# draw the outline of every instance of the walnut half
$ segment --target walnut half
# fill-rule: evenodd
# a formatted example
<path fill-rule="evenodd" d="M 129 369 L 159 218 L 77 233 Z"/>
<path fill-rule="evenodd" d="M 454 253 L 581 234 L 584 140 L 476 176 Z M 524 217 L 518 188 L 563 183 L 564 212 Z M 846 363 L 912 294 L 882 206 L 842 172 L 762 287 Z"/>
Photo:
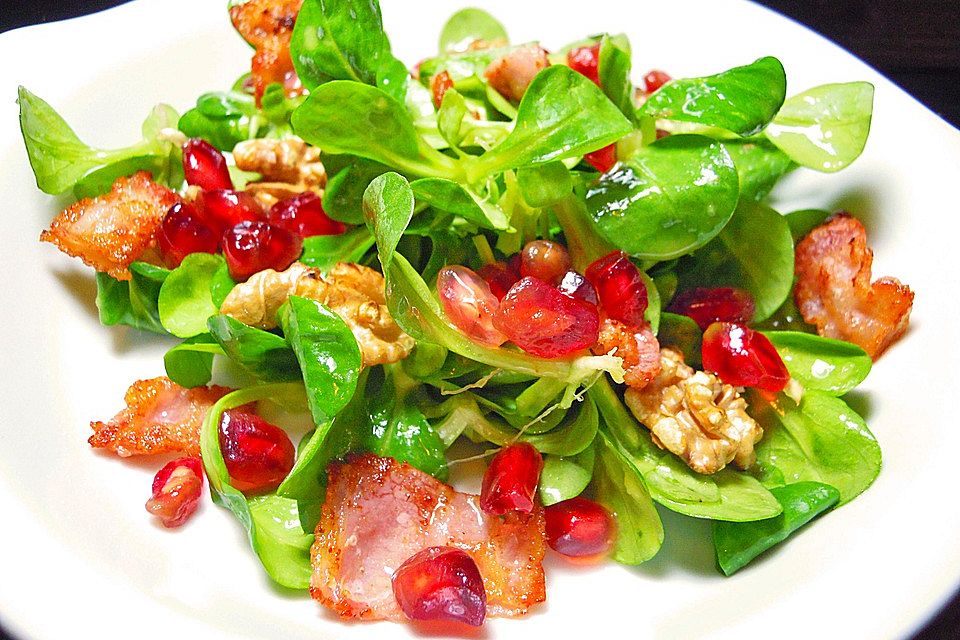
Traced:
<path fill-rule="evenodd" d="M 319 301 L 339 315 L 350 328 L 362 352 L 364 366 L 396 362 L 406 357 L 414 347 L 414 340 L 400 329 L 386 307 L 383 276 L 375 270 L 354 263 L 337 263 L 325 277 L 318 270 L 297 262 L 284 271 L 265 270 L 254 275 L 245 282 L 234 287 L 221 306 L 220 312 L 248 325 L 264 329 L 277 327 L 276 314 L 280 307 L 292 294 Z"/>
<path fill-rule="evenodd" d="M 297 136 L 292 136 L 280 139 L 262 138 L 242 141 L 233 148 L 234 161 L 239 169 L 258 173 L 262 175 L 262 181 L 248 183 L 246 190 L 254 195 L 266 209 L 279 200 L 308 191 L 313 191 L 319 195 L 326 182 L 326 175 L 324 167 L 320 160 L 320 149 L 309 145 Z"/>
<path fill-rule="evenodd" d="M 661 371 L 649 385 L 641 390 L 629 388 L 625 395 L 626 403 L 638 420 L 650 430 L 655 443 L 682 458 L 694 472 L 711 474 L 723 469 L 729 462 L 744 470 L 755 462 L 754 446 L 763 436 L 762 428 L 746 412 L 746 403 L 735 387 L 721 382 L 715 375 L 702 371 L 695 371 L 684 363 L 682 355 L 673 349 L 661 349 Z"/>

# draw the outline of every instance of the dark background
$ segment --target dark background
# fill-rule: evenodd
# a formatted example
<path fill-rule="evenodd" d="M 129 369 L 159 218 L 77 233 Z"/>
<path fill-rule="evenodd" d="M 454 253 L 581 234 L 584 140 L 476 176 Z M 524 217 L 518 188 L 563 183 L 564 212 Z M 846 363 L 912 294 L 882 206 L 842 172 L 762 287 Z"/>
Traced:
<path fill-rule="evenodd" d="M 836 42 L 880 71 L 954 126 L 960 127 L 960 0 L 762 0 L 758 3 L 781 12 Z M 0 32 L 21 26 L 56 20 L 93 12 L 123 3 L 123 0 L 3 0 L 0 12 Z M 913 640 L 942 640 L 960 638 L 960 596 L 958 596 Z M 9 638 L 0 627 L 0 640 Z"/>

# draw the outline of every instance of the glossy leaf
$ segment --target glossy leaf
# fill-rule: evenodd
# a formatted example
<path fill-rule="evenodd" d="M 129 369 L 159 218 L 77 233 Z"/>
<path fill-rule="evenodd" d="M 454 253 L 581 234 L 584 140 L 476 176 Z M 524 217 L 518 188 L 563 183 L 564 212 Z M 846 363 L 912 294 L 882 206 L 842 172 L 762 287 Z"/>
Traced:
<path fill-rule="evenodd" d="M 189 338 L 207 331 L 207 320 L 218 313 L 218 306 L 213 302 L 212 288 L 214 280 L 224 265 L 224 259 L 218 255 L 201 253 L 187 255 L 180 265 L 169 274 L 161 287 L 158 298 L 158 310 L 161 322 L 166 330 L 178 337 Z"/>
<path fill-rule="evenodd" d="M 96 273 L 97 291 L 96 302 L 101 323 L 106 326 L 121 324 L 156 333 L 168 334 L 160 321 L 157 301 L 162 284 L 170 273 L 167 269 L 142 262 L 134 262 L 130 266 L 131 279 L 126 281 L 117 280 L 105 273 Z"/>
<path fill-rule="evenodd" d="M 630 78 L 632 69 L 631 48 L 629 41 L 624 33 L 615 36 L 605 35 L 601 38 L 598 63 L 598 73 L 602 90 L 613 103 L 629 118 L 633 118 L 635 113 L 634 100 L 634 88 Z"/>
<path fill-rule="evenodd" d="M 172 348 L 164 356 L 164 364 L 166 375 L 175 383 L 187 388 L 191 388 L 208 384 L 211 380 L 214 355 L 223 355 L 223 350 L 210 335 L 205 333 L 188 339 Z"/>
<path fill-rule="evenodd" d="M 505 213 L 493 203 L 475 194 L 457 182 L 439 178 L 423 178 L 412 182 L 410 186 L 417 200 L 439 210 L 457 215 L 482 228 L 501 230 L 510 228 Z"/>
<path fill-rule="evenodd" d="M 792 378 L 798 381 L 805 390 L 819 390 L 834 396 L 841 396 L 858 386 L 868 375 L 872 366 L 872 359 L 857 345 L 847 342 L 799 332 L 786 331 L 763 332 L 778 351 Z"/>
<path fill-rule="evenodd" d="M 792 97 L 786 101 L 764 134 L 797 164 L 823 172 L 836 172 L 847 166 L 860 155 L 866 143 L 872 119 L 874 86 L 866 82 L 821 85 Z"/>
<path fill-rule="evenodd" d="M 363 207 L 364 217 L 376 240 L 380 262 L 384 272 L 388 271 L 398 244 L 413 215 L 415 202 L 414 195 L 408 182 L 399 174 L 391 172 L 378 177 L 372 181 L 363 196 Z"/>
<path fill-rule="evenodd" d="M 347 262 L 360 263 L 369 250 L 376 244 L 372 234 L 366 227 L 362 226 L 351 229 L 343 234 L 336 235 L 316 236 L 304 238 L 303 245 L 303 252 L 298 261 L 308 266 L 317 268 L 326 273 L 338 262 Z"/>
<path fill-rule="evenodd" d="M 439 50 L 443 52 L 450 51 L 455 52 L 468 50 L 473 42 L 478 41 L 491 42 L 508 40 L 508 36 L 504 26 L 495 18 L 484 10 L 475 8 L 466 8 L 458 11 L 449 18 L 441 31 L 439 41 Z"/>
<path fill-rule="evenodd" d="M 721 143 L 702 136 L 692 135 L 672 135 L 646 147 L 592 184 L 586 194 L 586 203 L 599 231 L 607 241 L 637 257 L 664 260 L 684 255 L 704 245 L 719 233 L 730 219 L 738 202 L 739 181 L 733 160 Z"/>
<path fill-rule="evenodd" d="M 326 214 L 334 219 L 349 224 L 363 225 L 362 201 L 363 193 L 373 179 L 391 169 L 385 165 L 363 158 L 350 155 L 341 155 L 322 153 L 321 159 L 328 174 L 328 180 L 324 190 L 322 205 Z"/>
<path fill-rule="evenodd" d="M 278 335 L 244 324 L 228 316 L 222 315 L 215 315 L 208 320 L 208 330 L 225 355 L 236 364 L 262 382 L 273 382 L 296 381 L 302 378 L 296 355 L 286 340 Z"/>
<path fill-rule="evenodd" d="M 726 140 L 722 142 L 736 165 L 740 183 L 740 199 L 759 201 L 766 197 L 780 179 L 795 166 L 791 159 L 766 139 L 760 137 L 738 140 Z"/>
<path fill-rule="evenodd" d="M 575 456 L 566 456 L 548 455 L 544 456 L 544 466 L 540 476 L 538 491 L 542 504 L 548 506 L 580 495 L 592 480 L 595 457 L 595 447 L 591 446 Z"/>
<path fill-rule="evenodd" d="M 786 76 L 782 65 L 775 57 L 764 57 L 748 65 L 738 67 L 710 76 L 671 81 L 650 96 L 640 109 L 644 114 L 656 118 L 689 122 L 718 127 L 745 136 L 756 134 L 768 124 L 784 103 L 786 88 Z"/>

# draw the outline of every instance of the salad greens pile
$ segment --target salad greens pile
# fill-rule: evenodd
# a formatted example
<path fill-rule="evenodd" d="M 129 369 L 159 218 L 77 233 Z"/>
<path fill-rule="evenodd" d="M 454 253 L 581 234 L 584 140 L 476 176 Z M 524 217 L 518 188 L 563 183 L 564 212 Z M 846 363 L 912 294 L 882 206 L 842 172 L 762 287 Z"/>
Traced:
<path fill-rule="evenodd" d="M 234 283 L 219 255 L 193 254 L 174 270 L 136 261 L 127 282 L 97 273 L 97 303 L 103 325 L 122 324 L 183 339 L 163 358 L 168 377 L 185 387 L 208 384 L 217 360 L 249 383 L 216 403 L 202 427 L 202 457 L 216 501 L 236 514 L 269 576 L 283 586 L 304 590 L 310 581 L 309 549 L 322 504 L 328 463 L 352 450 L 368 451 L 405 461 L 443 480 L 448 476 L 448 447 L 463 438 L 487 449 L 519 441 L 532 443 L 546 458 L 538 493 L 546 506 L 587 492 L 616 514 L 619 532 L 612 557 L 625 564 L 641 563 L 657 554 L 665 535 L 658 509 L 713 520 L 719 569 L 730 575 L 818 515 L 851 501 L 871 484 L 881 468 L 880 448 L 864 422 L 842 398 L 870 372 L 871 360 L 858 346 L 816 336 L 792 308 L 795 241 L 829 214 L 822 211 L 776 212 L 764 200 L 780 178 L 798 166 L 829 173 L 847 166 L 861 153 L 869 130 L 873 89 L 867 82 L 822 85 L 787 98 L 786 74 L 779 60 L 768 56 L 714 75 L 674 80 L 640 101 L 635 98 L 630 44 L 625 34 L 600 34 L 556 50 L 516 105 L 492 89 L 482 73 L 491 62 L 517 48 L 498 21 L 478 8 L 459 11 L 443 27 L 438 54 L 420 62 L 418 79 L 392 54 L 377 1 L 305 0 L 289 45 L 296 70 L 309 95 L 290 99 L 279 85 L 270 86 L 258 108 L 242 77 L 227 91 L 206 93 L 182 116 L 164 104 L 151 111 L 143 126 L 143 140 L 123 149 L 103 151 L 84 144 L 48 103 L 20 88 L 21 129 L 38 185 L 46 193 L 88 196 L 106 192 L 115 178 L 144 168 L 172 189 L 183 187 L 183 170 L 174 132 L 205 139 L 226 152 L 243 139 L 295 135 L 320 148 L 329 179 L 322 201 L 326 214 L 351 226 L 344 235 L 307 238 L 300 261 L 325 271 L 338 261 L 358 262 L 383 271 L 390 314 L 418 343 L 410 357 L 397 364 L 363 368 L 357 344 L 345 322 L 317 301 L 292 296 L 280 310 L 276 332 L 249 327 L 218 312 Z M 678 347 L 696 367 L 702 331 L 690 318 L 663 311 L 677 292 L 693 287 L 737 287 L 751 293 L 757 306 L 752 324 L 773 342 L 802 393 L 772 397 L 748 391 L 749 408 L 765 430 L 753 468 L 699 475 L 657 444 L 623 404 L 621 359 L 611 355 L 545 360 L 510 347 L 486 348 L 449 323 L 434 292 L 437 272 L 448 263 L 478 267 L 510 256 L 537 237 L 566 245 L 578 270 L 615 248 L 627 252 L 645 273 L 649 296 L 647 318 L 662 344 Z M 250 498 L 231 486 L 216 434 L 223 410 L 264 399 L 291 411 L 309 411 L 314 427 L 300 442 L 295 467 L 275 492 Z M 567 50 L 599 43 L 599 85 L 565 65 Z M 619 164 L 601 175 L 582 156 L 615 143 Z M 428 83 L 436 73 L 448 73 L 454 85 L 435 107 Z M 464 48 L 475 39 L 498 43 L 494 48 Z"/>

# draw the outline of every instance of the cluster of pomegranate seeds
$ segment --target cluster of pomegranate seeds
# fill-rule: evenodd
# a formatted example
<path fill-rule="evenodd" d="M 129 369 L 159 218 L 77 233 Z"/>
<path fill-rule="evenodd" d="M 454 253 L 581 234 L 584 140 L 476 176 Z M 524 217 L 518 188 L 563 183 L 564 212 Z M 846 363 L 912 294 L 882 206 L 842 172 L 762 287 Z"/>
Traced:
<path fill-rule="evenodd" d="M 167 267 L 172 269 L 178 267 L 186 256 L 193 253 L 216 253 L 219 245 L 219 236 L 201 221 L 194 207 L 186 203 L 180 202 L 173 205 L 161 222 L 157 235 L 157 241 L 159 250 Z"/>
<path fill-rule="evenodd" d="M 702 362 L 705 370 L 712 371 L 724 382 L 734 386 L 755 387 L 764 391 L 775 393 L 784 389 L 789 381 L 789 374 L 781 358 L 775 348 L 766 336 L 739 323 L 725 322 L 718 322 L 710 325 L 704 333 L 702 345 Z"/>
<path fill-rule="evenodd" d="M 533 510 L 539 477 L 543 467 L 543 459 L 538 450 L 528 443 L 518 443 L 506 447 L 494 456 L 484 475 L 480 497 L 480 506 L 484 512 L 494 515 L 501 515 L 514 511 L 529 513 Z"/>
<path fill-rule="evenodd" d="M 572 270 L 568 270 L 564 275 L 558 287 L 561 293 L 570 297 L 584 301 L 594 305 L 599 305 L 597 293 L 592 284 L 582 275 Z"/>
<path fill-rule="evenodd" d="M 588 557 L 606 553 L 612 545 L 615 534 L 615 524 L 612 516 L 602 505 L 582 497 L 576 497 L 545 507 L 545 524 L 547 542 L 550 547 L 563 555 L 575 557 Z"/>
<path fill-rule="evenodd" d="M 230 189 L 204 190 L 198 198 L 200 216 L 203 222 L 219 235 L 238 224 L 242 222 L 259 220 L 263 218 L 263 212 L 257 200 L 250 193 Z"/>
<path fill-rule="evenodd" d="M 196 138 L 187 141 L 182 148 L 184 170 L 186 182 L 190 185 L 199 187 L 205 190 L 233 189 L 233 185 L 225 158 L 222 153 L 204 140 Z"/>
<path fill-rule="evenodd" d="M 556 287 L 534 277 L 524 277 L 512 287 L 500 302 L 499 308 L 493 319 L 494 326 L 524 351 L 543 358 L 559 358 L 590 347 L 597 342 L 599 330 L 599 313 L 596 306 L 582 300 L 564 295 Z"/>
<path fill-rule="evenodd" d="M 671 76 L 660 70 L 651 70 L 643 78 L 646 93 L 651 94 L 658 90 L 667 83 L 672 80 Z"/>
<path fill-rule="evenodd" d="M 450 321 L 474 341 L 489 346 L 499 346 L 507 340 L 506 336 L 494 326 L 494 317 L 499 307 L 499 302 L 484 279 L 465 266 L 448 266 L 440 270 L 437 279 L 437 289 L 445 312 Z"/>
<path fill-rule="evenodd" d="M 303 239 L 283 228 L 275 226 L 264 220 L 242 222 L 225 232 L 222 239 L 222 249 L 230 275 L 234 280 L 244 281 L 254 274 L 265 269 L 284 270 L 297 259 L 302 251 Z"/>
<path fill-rule="evenodd" d="M 498 300 L 502 299 L 513 285 L 520 279 L 520 275 L 511 264 L 502 262 L 496 262 L 485 265 L 480 269 L 479 274 L 488 285 L 492 293 Z"/>
<path fill-rule="evenodd" d="M 454 87 L 454 83 L 449 73 L 445 70 L 432 77 L 430 81 L 430 87 L 433 99 L 434 106 L 439 110 L 446 92 Z"/>
<path fill-rule="evenodd" d="M 600 149 L 596 151 L 585 154 L 584 159 L 588 163 L 601 173 L 608 173 L 618 162 L 616 144 L 614 143 Z"/>
<path fill-rule="evenodd" d="M 573 70 L 583 75 L 598 85 L 600 85 L 599 72 L 599 66 L 600 42 L 588 47 L 579 47 L 571 49 L 567 55 L 567 62 L 569 67 Z"/>
<path fill-rule="evenodd" d="M 198 505 L 203 484 L 203 471 L 200 457 L 190 456 L 172 461 L 166 465 L 155 475 L 152 485 L 152 497 L 145 503 L 146 511 L 160 518 L 164 527 L 171 528 L 178 527 L 185 523 L 195 511 Z"/>
<path fill-rule="evenodd" d="M 222 415 L 219 427 L 219 444 L 233 486 L 243 492 L 262 492 L 276 489 L 292 468 L 295 461 L 295 449 L 290 439 L 284 431 L 255 414 L 232 409 Z"/>
<path fill-rule="evenodd" d="M 274 204 L 267 214 L 267 218 L 270 223 L 283 228 L 303 238 L 324 235 L 338 235 L 346 232 L 346 226 L 341 222 L 331 219 L 325 212 L 322 206 L 321 198 L 316 193 L 308 191 L 282 200 Z"/>
<path fill-rule="evenodd" d="M 473 626 L 482 626 L 486 615 L 486 595 L 481 574 L 474 560 L 464 551 L 451 547 L 437 546 L 427 548 L 410 557 L 393 573 L 392 580 L 393 593 L 402 611 L 410 620 L 442 620 L 458 622 Z"/>
<path fill-rule="evenodd" d="M 640 326 L 644 321 L 644 316 L 648 303 L 646 286 L 640 271 L 623 251 L 614 251 L 590 264 L 586 270 L 585 276 L 596 290 L 601 305 L 609 317 L 631 326 Z"/>
<path fill-rule="evenodd" d="M 556 286 L 571 268 L 571 260 L 566 248 L 559 244 L 548 240 L 535 240 L 526 244 L 520 254 L 521 258 L 520 273 L 521 277 L 533 277 Z"/>
<path fill-rule="evenodd" d="M 724 322 L 747 323 L 752 319 L 755 309 L 754 301 L 750 293 L 744 290 L 736 288 L 693 288 L 681 292 L 673 299 L 668 307 L 669 312 L 687 316 L 694 320 L 703 332 L 709 325 L 715 322 Z"/>

